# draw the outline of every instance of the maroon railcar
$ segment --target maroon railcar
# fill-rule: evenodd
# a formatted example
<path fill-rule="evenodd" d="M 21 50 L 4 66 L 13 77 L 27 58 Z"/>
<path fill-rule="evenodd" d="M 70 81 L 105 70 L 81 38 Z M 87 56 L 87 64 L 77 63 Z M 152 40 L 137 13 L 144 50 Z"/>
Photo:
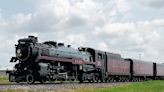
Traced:
<path fill-rule="evenodd" d="M 133 69 L 134 73 L 133 71 L 133 76 L 153 76 L 154 72 L 153 74 L 153 63 L 149 62 L 146 62 L 138 60 L 133 60 Z"/>
<path fill-rule="evenodd" d="M 130 76 L 130 62 L 126 61 L 122 58 L 121 57 L 119 54 L 107 53 L 107 58 L 108 56 L 107 63 L 107 71 L 109 75 L 117 75 L 126 76 L 126 75 Z"/>
<path fill-rule="evenodd" d="M 164 79 L 164 64 L 156 64 L 156 77 L 161 78 L 159 79 Z"/>

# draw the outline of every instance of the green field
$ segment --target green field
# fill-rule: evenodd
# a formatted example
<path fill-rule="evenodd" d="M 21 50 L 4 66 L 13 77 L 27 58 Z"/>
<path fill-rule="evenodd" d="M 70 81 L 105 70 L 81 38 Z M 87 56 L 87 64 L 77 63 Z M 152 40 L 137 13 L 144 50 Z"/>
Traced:
<path fill-rule="evenodd" d="M 108 88 L 89 88 L 77 89 L 73 89 L 57 90 L 43 90 L 45 89 L 41 90 L 26 90 L 22 89 L 14 90 L 6 90 L 0 91 L 1 92 L 164 92 L 164 81 L 147 81 L 145 82 L 131 83 L 127 85 L 123 85 L 118 87 Z"/>
<path fill-rule="evenodd" d="M 9 84 L 8 77 L 6 76 L 0 76 L 0 84 Z"/>
<path fill-rule="evenodd" d="M 87 89 L 85 90 L 79 89 L 76 91 L 74 92 L 164 92 L 164 81 L 147 81 L 148 82 L 133 83 L 135 84 L 124 85 L 119 87 L 109 88 L 103 88 L 91 89 Z"/>

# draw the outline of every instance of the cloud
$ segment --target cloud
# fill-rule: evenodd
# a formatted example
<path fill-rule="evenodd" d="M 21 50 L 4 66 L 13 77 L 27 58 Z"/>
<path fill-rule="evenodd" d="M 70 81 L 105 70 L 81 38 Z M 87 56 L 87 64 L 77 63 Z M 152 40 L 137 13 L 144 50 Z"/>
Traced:
<path fill-rule="evenodd" d="M 120 22 L 120 20 L 123 20 L 125 16 L 129 15 L 133 16 L 131 8 L 134 6 L 130 5 L 133 3 L 129 0 L 77 0 L 65 0 L 64 2 L 61 0 L 38 0 L 38 1 L 34 10 L 33 8 L 33 12 L 29 13 L 20 12 L 7 16 L 0 11 L 0 32 L 2 36 L 0 37 L 0 41 L 5 43 L 0 46 L 1 53 L 6 53 L 0 55 L 0 57 L 4 62 L 0 66 L 4 65 L 8 65 L 8 61 L 14 54 L 14 44 L 16 44 L 18 39 L 26 37 L 30 34 L 38 36 L 40 41 L 52 40 L 53 41 L 64 42 L 64 43 L 73 45 L 73 47 L 84 46 L 111 52 L 116 52 L 121 54 L 127 57 L 138 57 L 138 54 L 135 53 L 142 53 L 144 59 L 149 59 L 150 56 L 152 60 L 156 60 L 155 56 L 159 55 L 160 60 L 164 59 L 161 55 L 164 54 L 162 51 L 164 48 L 161 46 L 157 46 L 164 40 L 161 34 L 163 29 L 164 23 L 164 18 L 156 18 L 152 20 L 131 20 L 127 22 Z"/>
<path fill-rule="evenodd" d="M 87 40 L 85 35 L 81 33 L 79 34 L 69 34 L 69 35 L 65 37 L 64 42 L 68 43 L 66 44 L 71 44 L 77 47 L 82 46 L 84 46 L 86 44 L 86 40 Z"/>
<path fill-rule="evenodd" d="M 100 42 L 98 45 L 98 49 L 104 51 L 110 51 L 109 48 L 108 44 L 104 42 Z"/>
<path fill-rule="evenodd" d="M 51 0 L 47 1 L 45 0 L 41 0 L 38 4 L 37 11 L 32 13 L 25 14 L 20 12 L 4 19 L 3 18 L 3 23 L 0 23 L 2 31 L 3 30 L 12 30 L 15 32 L 25 33 L 26 32 L 47 32 L 60 31 L 70 29 L 77 27 L 82 27 L 92 26 L 92 27 L 96 26 L 101 25 L 107 21 L 113 21 L 117 18 L 114 16 L 118 16 L 121 13 L 127 13 L 129 9 L 128 4 L 129 3 L 124 0 L 120 0 L 112 1 L 101 2 L 94 0 L 83 0 L 79 1 L 69 0 L 65 0 L 65 2 L 64 2 L 60 0 Z M 1 19 L 2 21 L 2 18 L 0 18 Z"/>
<path fill-rule="evenodd" d="M 42 30 L 42 26 L 58 30 L 64 30 L 70 28 L 82 26 L 94 26 L 101 25 L 101 23 L 103 23 L 107 21 L 113 21 L 116 19 L 112 17 L 114 16 L 118 16 L 120 14 L 124 14 L 128 12 L 130 8 L 128 2 L 124 1 L 126 0 L 121 0 L 111 1 L 101 2 L 94 0 L 83 0 L 79 1 L 69 0 L 65 0 L 65 2 L 64 2 L 60 0 L 51 0 L 47 1 L 43 0 L 41 3 L 40 7 L 38 8 L 38 12 L 35 13 L 34 16 L 32 25 L 38 24 L 40 24 L 40 25 Z M 43 24 L 42 24 L 39 23 L 45 23 Z M 37 27 L 36 25 L 35 27 Z"/>
<path fill-rule="evenodd" d="M 163 28 L 164 22 L 163 24 L 164 20 L 164 19 L 159 19 L 161 20 L 156 19 L 158 20 L 148 21 L 131 22 L 121 23 L 112 23 L 110 22 L 106 24 L 102 27 L 97 27 L 95 32 L 94 30 L 93 32 L 94 34 L 99 35 L 105 35 L 107 37 L 109 36 L 111 38 L 120 38 L 120 40 L 124 40 L 122 39 L 123 37 L 125 41 L 126 40 L 130 41 L 136 45 L 140 45 L 145 44 L 154 40 L 158 39 L 159 35 L 160 36 L 158 32 L 157 31 L 158 29 Z M 129 38 L 131 39 L 126 39 Z"/>
<path fill-rule="evenodd" d="M 114 48 L 120 50 L 117 52 L 122 53 L 123 51 L 123 54 L 128 54 L 128 57 L 136 57 L 136 54 L 139 53 L 143 53 L 143 54 L 145 58 L 143 59 L 154 60 L 155 56 L 161 56 L 159 55 L 163 52 L 160 52 L 159 47 L 158 45 L 160 44 L 163 38 L 162 39 L 162 34 L 160 33 L 161 29 L 164 29 L 164 19 L 154 19 L 156 20 L 148 21 L 129 22 L 122 23 L 118 22 L 110 22 L 101 27 L 96 28 L 96 30 L 92 32 L 99 38 L 103 38 L 103 41 L 105 41 L 107 45 L 107 46 L 114 47 Z M 101 47 L 104 48 L 104 46 Z"/>
<path fill-rule="evenodd" d="M 156 9 L 163 8 L 164 7 L 163 2 L 164 4 L 164 0 L 141 0 L 140 2 L 144 4 L 145 5 L 149 6 L 153 8 L 158 8 Z"/>

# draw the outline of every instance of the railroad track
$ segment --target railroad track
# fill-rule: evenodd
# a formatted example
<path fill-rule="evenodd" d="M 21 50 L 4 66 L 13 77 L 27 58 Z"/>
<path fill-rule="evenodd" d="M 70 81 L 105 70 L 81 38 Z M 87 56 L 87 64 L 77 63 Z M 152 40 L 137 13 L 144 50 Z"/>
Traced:
<path fill-rule="evenodd" d="M 60 90 L 71 89 L 86 88 L 99 88 L 112 87 L 124 85 L 130 84 L 130 82 L 117 82 L 115 83 L 48 83 L 42 84 L 38 83 L 29 85 L 29 84 L 24 83 L 16 84 L 1 84 L 0 86 L 0 90 L 16 89 L 20 89 L 35 90 L 53 90 L 51 89 L 56 90 Z"/>

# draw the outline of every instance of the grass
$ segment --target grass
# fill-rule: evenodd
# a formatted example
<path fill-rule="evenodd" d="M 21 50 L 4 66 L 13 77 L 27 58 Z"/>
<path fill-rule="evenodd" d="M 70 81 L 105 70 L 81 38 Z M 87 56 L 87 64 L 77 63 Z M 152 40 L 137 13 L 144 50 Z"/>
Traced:
<path fill-rule="evenodd" d="M 27 90 L 23 89 L 9 90 L 3 90 L 1 91 L 0 89 L 0 92 L 164 92 L 164 81 L 147 81 L 145 82 L 131 83 L 127 85 L 125 85 L 109 88 L 89 88 L 77 89 L 73 89 L 57 90 L 43 90 L 45 89 L 41 90 Z"/>
<path fill-rule="evenodd" d="M 0 76 L 0 84 L 9 84 L 8 77 L 6 76 Z"/>
<path fill-rule="evenodd" d="M 0 81 L 3 80 L 8 80 L 7 76 L 0 76 Z"/>
<path fill-rule="evenodd" d="M 146 82 L 135 83 L 133 84 L 125 85 L 118 87 L 108 88 L 104 88 L 90 89 L 82 90 L 84 89 L 79 89 L 76 91 L 74 92 L 164 92 L 164 81 L 148 81 Z"/>

